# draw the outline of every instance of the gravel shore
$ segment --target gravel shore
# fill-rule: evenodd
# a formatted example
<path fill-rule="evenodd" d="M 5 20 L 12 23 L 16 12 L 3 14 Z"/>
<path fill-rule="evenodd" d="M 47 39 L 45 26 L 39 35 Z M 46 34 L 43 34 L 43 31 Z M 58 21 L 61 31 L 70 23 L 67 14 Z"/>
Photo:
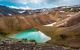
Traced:
<path fill-rule="evenodd" d="M 80 50 L 78 49 L 73 49 L 69 47 L 66 47 L 54 45 L 50 45 L 45 43 L 46 44 L 37 44 L 34 42 L 25 42 L 25 43 L 20 41 L 14 42 L 12 42 L 8 40 L 4 41 L 0 41 L 0 50 Z"/>

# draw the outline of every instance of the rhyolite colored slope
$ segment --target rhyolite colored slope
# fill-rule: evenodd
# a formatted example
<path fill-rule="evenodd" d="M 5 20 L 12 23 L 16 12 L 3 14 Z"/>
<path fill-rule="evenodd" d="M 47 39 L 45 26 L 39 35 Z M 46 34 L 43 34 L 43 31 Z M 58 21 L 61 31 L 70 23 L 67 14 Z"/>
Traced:
<path fill-rule="evenodd" d="M 80 34 L 80 22 L 79 17 L 80 19 L 80 13 L 76 14 L 78 15 L 74 15 L 65 19 L 60 21 L 61 20 L 58 21 L 57 19 L 59 18 L 55 18 L 55 19 L 57 22 L 57 24 L 53 26 L 48 27 L 50 26 L 42 26 L 42 25 L 46 24 L 44 23 L 49 24 L 49 21 L 51 23 L 49 20 L 49 18 L 43 18 L 45 19 L 41 18 L 40 19 L 36 17 L 38 16 L 36 15 L 40 15 L 41 14 L 31 15 L 21 15 L 7 16 L 6 17 L 4 16 L 0 17 L 0 32 L 3 33 L 11 34 L 12 32 L 12 34 L 17 33 L 26 29 L 29 29 L 34 27 L 35 28 L 38 30 L 42 31 L 43 33 L 51 37 L 52 39 L 52 40 L 48 42 L 51 44 L 55 44 L 67 46 L 78 48 L 80 48 L 80 37 L 79 39 L 80 35 L 79 32 Z M 59 16 L 57 13 L 59 13 L 58 10 L 56 14 L 55 12 L 56 15 L 48 14 L 47 15 L 51 15 L 51 17 L 56 16 L 54 17 L 59 17 L 60 13 Z M 46 16 L 46 15 L 42 15 L 39 17 L 43 17 Z M 39 20 L 44 20 L 42 21 L 37 21 Z M 54 19 L 53 17 L 52 19 Z M 67 22 L 68 21 L 70 22 Z"/>
<path fill-rule="evenodd" d="M 43 26 L 39 28 L 38 29 L 51 37 L 53 38 L 51 39 L 53 40 L 49 41 L 49 43 L 54 44 L 62 45 L 76 48 L 80 48 L 80 12 L 76 14 L 66 19 L 65 19 L 62 21 L 57 22 L 57 24 L 52 27 L 43 27 Z"/>

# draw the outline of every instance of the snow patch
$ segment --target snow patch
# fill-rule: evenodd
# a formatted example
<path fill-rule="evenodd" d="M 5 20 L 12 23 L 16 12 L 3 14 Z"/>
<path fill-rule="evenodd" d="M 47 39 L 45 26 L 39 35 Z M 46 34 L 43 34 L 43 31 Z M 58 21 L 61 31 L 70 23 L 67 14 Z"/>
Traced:
<path fill-rule="evenodd" d="M 12 14 L 8 13 L 9 16 L 12 16 Z"/>
<path fill-rule="evenodd" d="M 26 11 L 17 11 L 20 13 L 24 13 Z"/>
<path fill-rule="evenodd" d="M 42 26 L 52 26 L 57 23 L 55 22 L 50 24 L 44 25 Z"/>

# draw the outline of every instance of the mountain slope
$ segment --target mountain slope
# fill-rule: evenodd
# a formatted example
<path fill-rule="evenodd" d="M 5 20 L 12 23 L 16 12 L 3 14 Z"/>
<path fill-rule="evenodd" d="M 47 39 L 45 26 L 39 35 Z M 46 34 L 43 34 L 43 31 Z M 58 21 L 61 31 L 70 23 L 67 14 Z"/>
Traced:
<path fill-rule="evenodd" d="M 23 11 L 25 10 L 20 9 L 16 9 L 5 6 L 0 5 L 0 16 L 13 16 L 11 15 L 21 14 L 18 12 Z"/>

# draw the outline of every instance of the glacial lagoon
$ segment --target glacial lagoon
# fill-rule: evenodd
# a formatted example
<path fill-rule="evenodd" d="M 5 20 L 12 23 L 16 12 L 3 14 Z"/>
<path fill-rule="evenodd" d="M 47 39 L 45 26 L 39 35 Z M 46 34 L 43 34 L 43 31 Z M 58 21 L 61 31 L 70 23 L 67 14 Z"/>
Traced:
<path fill-rule="evenodd" d="M 25 30 L 16 34 L 10 36 L 10 38 L 16 39 L 20 39 L 21 40 L 22 39 L 33 40 L 38 43 L 44 43 L 52 39 L 50 38 L 52 37 L 50 37 L 46 35 L 40 31 L 35 30 L 37 29 L 32 28 L 32 29 Z"/>

